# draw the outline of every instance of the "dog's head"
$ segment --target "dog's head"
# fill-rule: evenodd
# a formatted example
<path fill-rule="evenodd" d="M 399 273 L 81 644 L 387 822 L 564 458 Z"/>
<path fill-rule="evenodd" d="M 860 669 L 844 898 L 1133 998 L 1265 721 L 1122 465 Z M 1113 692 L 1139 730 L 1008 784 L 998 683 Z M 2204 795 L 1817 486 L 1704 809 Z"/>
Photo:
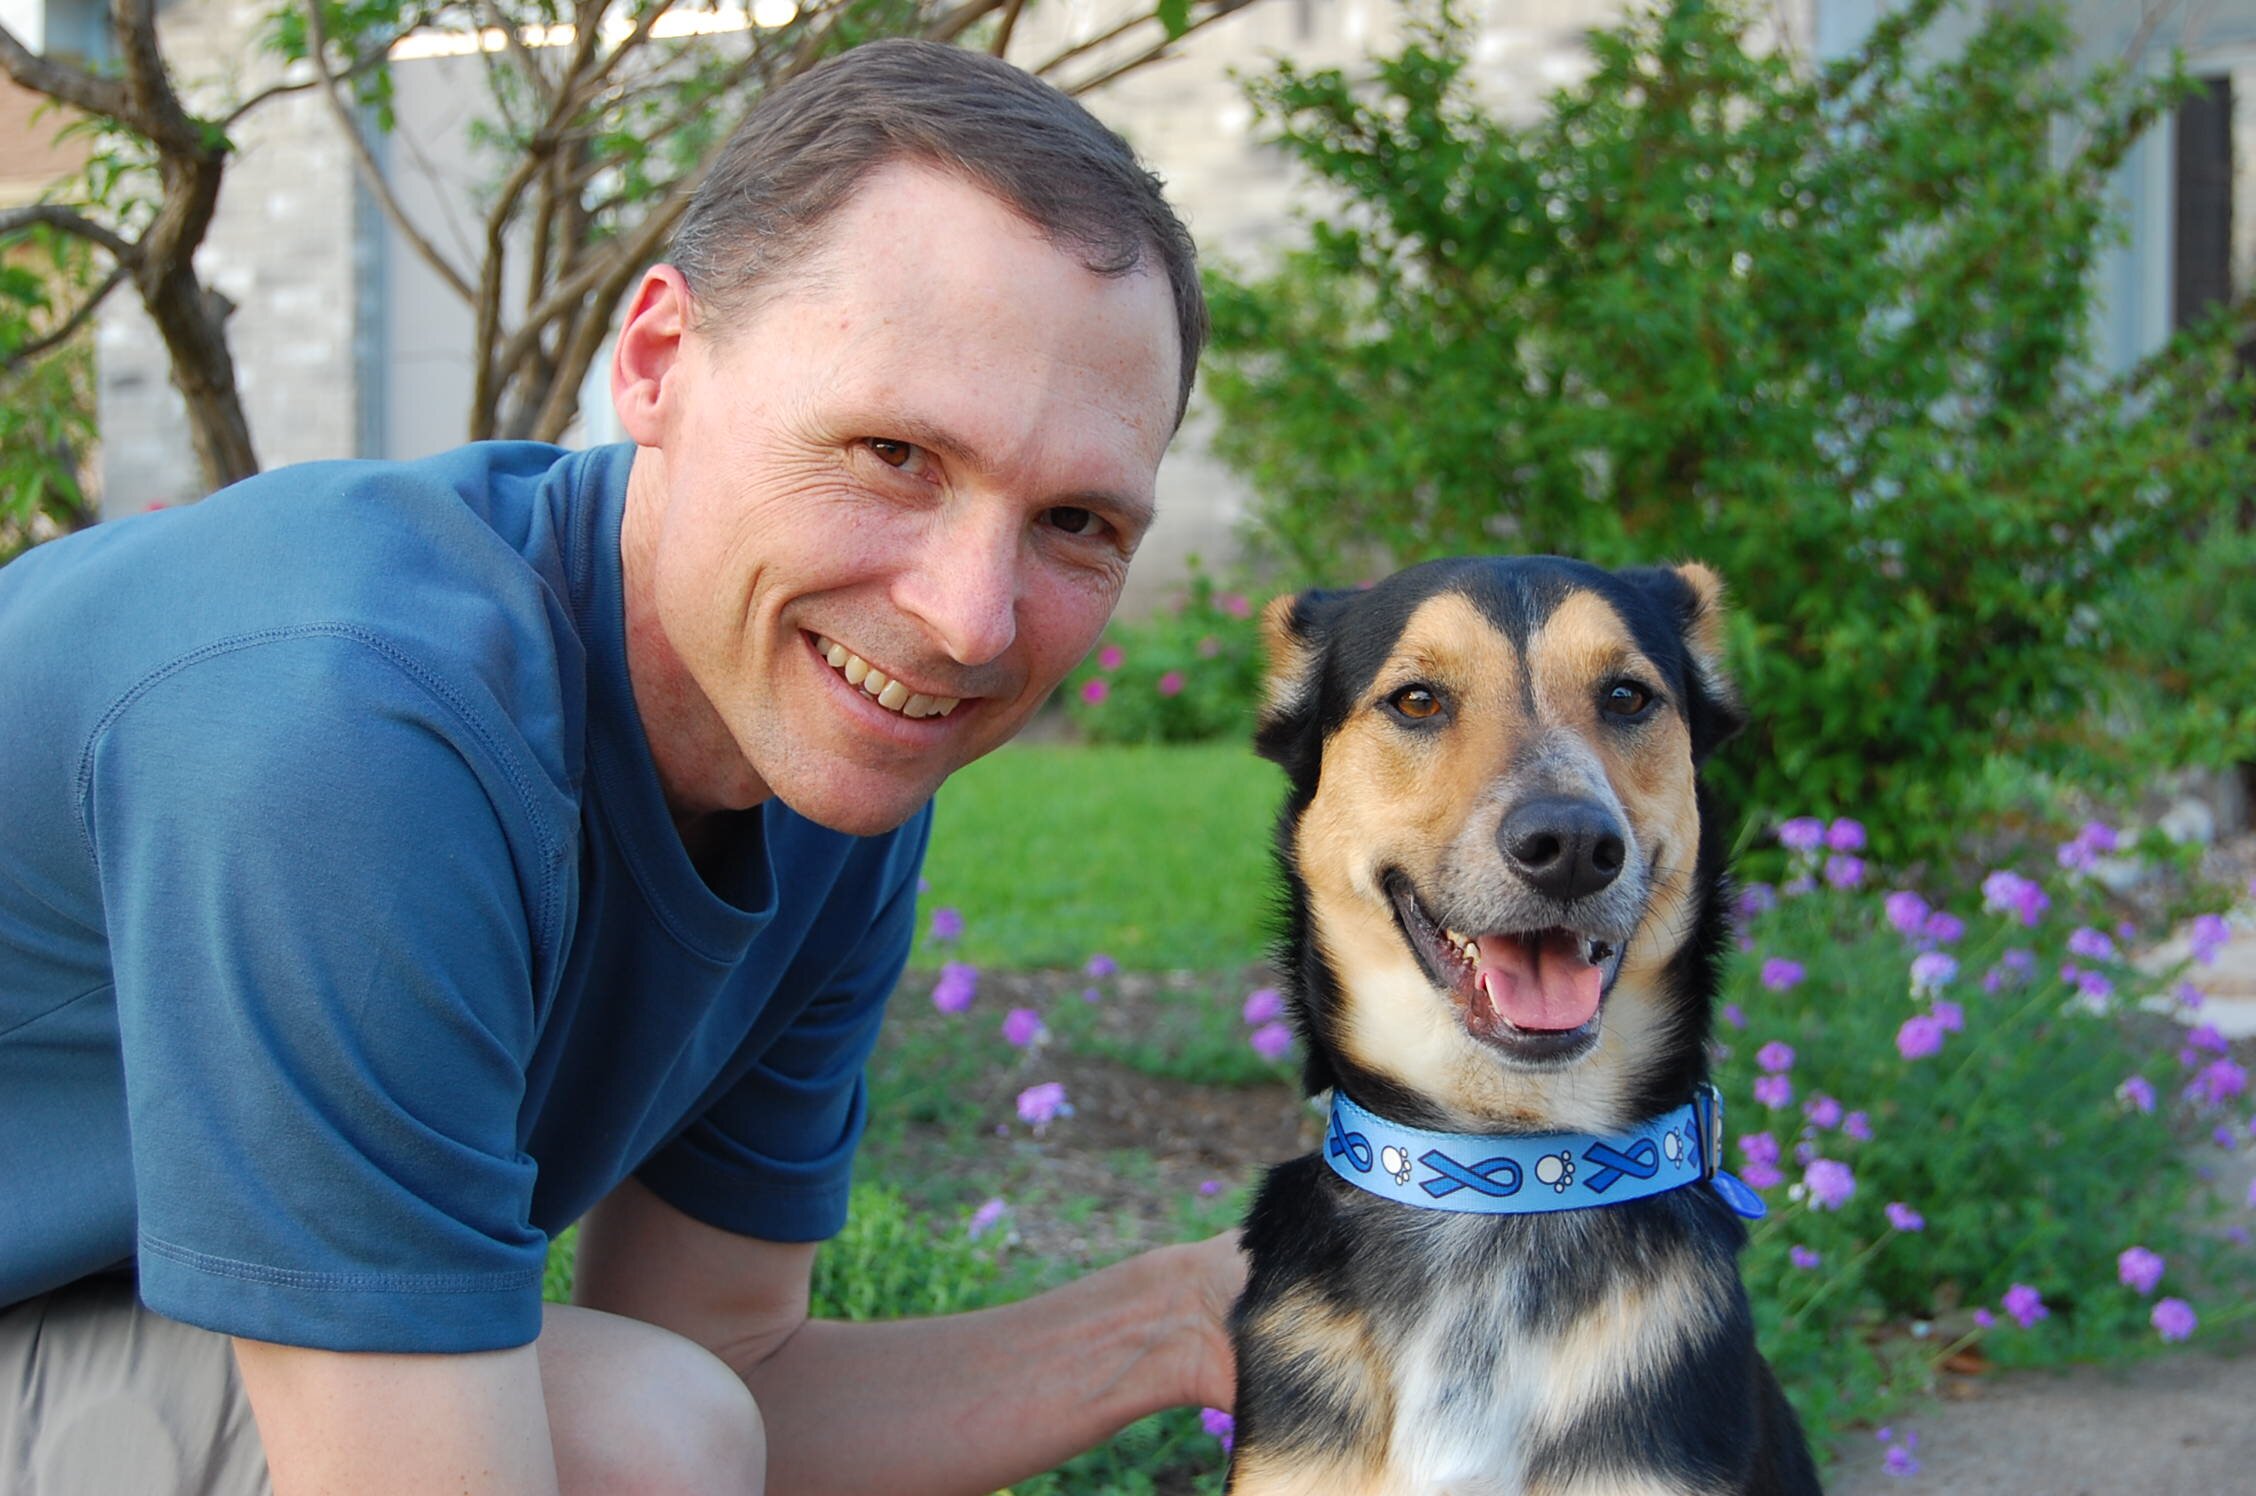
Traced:
<path fill-rule="evenodd" d="M 1697 765 L 1743 721 L 1721 667 L 1722 585 L 1704 565 L 1617 571 L 1546 557 L 1454 559 L 1413 567 L 1361 592 L 1309 592 L 1273 602 L 1263 616 L 1271 673 L 1256 745 L 1291 781 L 1278 839 L 1290 899 L 1287 951 L 1314 1089 L 1336 1082 L 1397 1118 L 1472 1130 L 1607 1130 L 1681 1100 L 1699 1074 L 1722 929 L 1722 853 L 1696 783 Z"/>

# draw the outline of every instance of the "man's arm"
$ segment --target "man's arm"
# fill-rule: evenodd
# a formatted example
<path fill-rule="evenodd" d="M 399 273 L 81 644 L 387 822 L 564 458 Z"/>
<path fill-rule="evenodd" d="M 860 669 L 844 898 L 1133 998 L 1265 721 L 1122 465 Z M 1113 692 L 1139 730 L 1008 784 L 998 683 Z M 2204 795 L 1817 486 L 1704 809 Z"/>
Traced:
<path fill-rule="evenodd" d="M 759 1241 L 705 1226 L 630 1180 L 604 1201 L 582 1225 L 575 1296 L 581 1304 L 661 1325 L 712 1350 L 742 1375 L 758 1401 L 769 1441 L 769 1491 L 786 1496 L 836 1491 L 910 1496 L 988 1493 L 1090 1448 L 1139 1416 L 1179 1404 L 1230 1405 L 1235 1391 L 1224 1320 L 1244 1278 L 1233 1236 L 1150 1252 L 1021 1303 L 962 1315 L 880 1324 L 818 1323 L 807 1318 L 812 1247 Z"/>
<path fill-rule="evenodd" d="M 461 1491 L 506 1496 L 552 1496 L 559 1488 L 535 1347 L 466 1354 L 416 1355 L 331 1352 L 236 1338 L 234 1346 L 278 1496 L 300 1492 Z"/>

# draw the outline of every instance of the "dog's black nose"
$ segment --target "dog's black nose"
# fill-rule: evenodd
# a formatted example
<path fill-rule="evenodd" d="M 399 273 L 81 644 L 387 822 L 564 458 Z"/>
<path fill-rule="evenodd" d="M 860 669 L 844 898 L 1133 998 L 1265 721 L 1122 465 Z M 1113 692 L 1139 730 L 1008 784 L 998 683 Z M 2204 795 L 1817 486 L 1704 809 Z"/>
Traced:
<path fill-rule="evenodd" d="M 1504 816 L 1498 831 L 1498 843 L 1506 859 L 1541 893 L 1564 902 L 1579 899 L 1607 887 L 1621 872 L 1627 852 L 1620 824 L 1606 808 L 1587 800 L 1548 798 L 1523 803 Z"/>

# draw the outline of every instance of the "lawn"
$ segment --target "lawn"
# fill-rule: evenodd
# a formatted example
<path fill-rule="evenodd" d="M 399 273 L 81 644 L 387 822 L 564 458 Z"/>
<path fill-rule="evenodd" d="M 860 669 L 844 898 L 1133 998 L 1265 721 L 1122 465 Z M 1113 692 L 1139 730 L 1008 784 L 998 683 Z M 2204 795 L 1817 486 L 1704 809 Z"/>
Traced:
<path fill-rule="evenodd" d="M 963 937 L 948 947 L 921 940 L 913 961 L 922 968 L 950 960 L 1024 968 L 1077 967 L 1101 951 L 1131 970 L 1240 967 L 1263 955 L 1271 896 L 1270 828 L 1284 786 L 1280 774 L 1241 744 L 1176 748 L 1012 746 L 974 763 L 951 778 L 938 796 L 925 908 L 957 908 L 967 918 Z"/>

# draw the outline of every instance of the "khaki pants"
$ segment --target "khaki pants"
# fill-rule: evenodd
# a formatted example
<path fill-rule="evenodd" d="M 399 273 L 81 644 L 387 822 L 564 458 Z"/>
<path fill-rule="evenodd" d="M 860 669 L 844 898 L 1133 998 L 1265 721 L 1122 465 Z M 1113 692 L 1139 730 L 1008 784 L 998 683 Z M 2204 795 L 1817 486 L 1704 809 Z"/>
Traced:
<path fill-rule="evenodd" d="M 164 1319 L 141 1306 L 129 1277 L 91 1278 L 0 1311 L 0 1491 L 10 1496 L 271 1496 L 265 1459 L 227 1336 Z"/>

